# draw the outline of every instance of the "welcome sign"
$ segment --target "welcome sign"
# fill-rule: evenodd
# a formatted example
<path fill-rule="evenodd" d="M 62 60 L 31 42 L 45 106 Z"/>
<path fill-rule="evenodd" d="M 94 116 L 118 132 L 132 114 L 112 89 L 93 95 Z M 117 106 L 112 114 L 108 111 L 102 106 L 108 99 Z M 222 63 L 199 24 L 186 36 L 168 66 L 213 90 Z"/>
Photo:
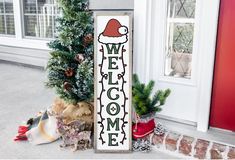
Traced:
<path fill-rule="evenodd" d="M 103 12 L 95 15 L 95 91 L 95 147 L 97 152 L 123 152 L 131 150 L 131 80 L 132 74 L 131 70 L 132 66 L 132 42 L 132 17 L 130 13 L 122 12 L 110 13 L 112 12 Z"/>

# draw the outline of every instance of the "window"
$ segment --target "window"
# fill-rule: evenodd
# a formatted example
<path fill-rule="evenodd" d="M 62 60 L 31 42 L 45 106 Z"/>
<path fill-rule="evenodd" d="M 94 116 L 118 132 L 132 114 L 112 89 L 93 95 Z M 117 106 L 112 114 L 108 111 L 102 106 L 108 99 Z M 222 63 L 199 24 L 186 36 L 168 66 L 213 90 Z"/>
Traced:
<path fill-rule="evenodd" d="M 9 35 L 14 35 L 15 33 L 14 19 L 13 6 L 13 0 L 0 0 L 0 34 Z"/>
<path fill-rule="evenodd" d="M 197 0 L 168 0 L 168 6 L 167 29 L 166 51 L 165 68 L 165 76 L 170 76 L 186 78 L 190 79 L 191 77 L 192 64 L 193 44 L 194 27 L 195 9 L 195 1 Z"/>
<path fill-rule="evenodd" d="M 34 37 L 41 38 L 54 38 L 55 36 L 55 21 L 56 17 L 59 13 L 58 14 L 59 10 L 57 9 L 56 0 L 23 0 L 24 23 L 24 36 Z"/>

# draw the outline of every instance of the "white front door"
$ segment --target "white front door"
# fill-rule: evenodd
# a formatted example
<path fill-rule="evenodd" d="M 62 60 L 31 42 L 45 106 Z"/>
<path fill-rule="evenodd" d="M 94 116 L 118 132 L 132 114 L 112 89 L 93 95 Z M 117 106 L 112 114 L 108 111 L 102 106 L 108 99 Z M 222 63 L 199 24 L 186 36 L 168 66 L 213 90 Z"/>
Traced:
<path fill-rule="evenodd" d="M 219 0 L 212 1 L 206 0 L 144 0 L 142 1 L 136 0 L 134 10 L 135 14 L 134 47 L 134 72 L 138 73 L 143 81 L 147 82 L 151 79 L 156 81 L 155 90 L 170 88 L 172 92 L 158 116 L 169 119 L 198 126 L 198 130 L 207 131 L 208 124 L 212 79 L 213 72 L 214 56 L 216 37 Z"/>

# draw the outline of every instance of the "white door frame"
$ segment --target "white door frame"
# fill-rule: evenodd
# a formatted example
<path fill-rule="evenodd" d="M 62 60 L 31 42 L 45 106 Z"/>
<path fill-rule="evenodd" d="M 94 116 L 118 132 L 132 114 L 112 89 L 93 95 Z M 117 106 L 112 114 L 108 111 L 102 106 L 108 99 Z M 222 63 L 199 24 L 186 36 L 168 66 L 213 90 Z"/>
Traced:
<path fill-rule="evenodd" d="M 197 107 L 198 105 L 197 113 L 195 113 L 197 117 L 197 130 L 205 132 L 208 130 L 209 125 L 209 121 L 211 100 L 211 96 L 213 76 L 214 64 L 215 51 L 217 32 L 217 28 L 219 8 L 220 0 L 198 0 L 197 7 L 199 8 L 200 14 L 198 22 L 197 42 L 194 42 L 194 45 L 197 45 L 196 49 L 199 54 L 200 61 L 197 65 L 197 71 L 198 77 L 204 77 L 196 80 L 199 90 L 197 96 L 198 102 Z M 151 59 L 154 55 L 155 52 L 162 52 L 162 46 L 155 46 L 157 45 L 152 43 L 157 41 L 157 37 L 154 36 L 153 32 L 159 29 L 155 24 L 157 23 L 161 25 L 165 23 L 165 19 L 164 19 L 166 7 L 166 0 L 161 0 L 156 2 L 156 0 L 135 0 L 134 3 L 134 72 L 139 74 L 141 81 L 147 82 L 150 78 L 150 67 Z M 158 32 L 159 33 L 158 37 L 162 37 L 166 34 Z"/>

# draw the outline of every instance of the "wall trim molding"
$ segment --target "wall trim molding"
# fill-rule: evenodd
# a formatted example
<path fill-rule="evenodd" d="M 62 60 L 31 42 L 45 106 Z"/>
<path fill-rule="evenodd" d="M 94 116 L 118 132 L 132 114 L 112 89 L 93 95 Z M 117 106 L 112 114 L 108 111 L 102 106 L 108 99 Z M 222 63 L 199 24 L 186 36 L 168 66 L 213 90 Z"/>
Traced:
<path fill-rule="evenodd" d="M 0 64 L 6 64 L 20 66 L 30 68 L 41 70 L 43 70 L 44 72 L 45 68 L 46 67 L 41 66 L 37 66 L 23 63 L 18 62 L 8 61 L 0 59 Z"/>
<path fill-rule="evenodd" d="M 31 65 L 35 66 L 44 67 L 46 66 L 47 60 L 48 59 L 39 58 L 31 57 L 27 56 L 19 55 L 8 53 L 6 53 L 0 52 L 0 59 L 6 61 L 19 63 Z"/>
<path fill-rule="evenodd" d="M 49 52 L 48 50 L 44 50 L 25 48 L 20 47 L 2 46 L 0 44 L 0 60 L 4 60 L 6 61 L 20 63 L 25 64 L 42 67 L 45 67 L 47 63 L 49 56 Z"/>
<path fill-rule="evenodd" d="M 163 115 L 159 114 L 156 114 L 156 117 L 159 119 L 170 121 L 174 122 L 188 125 L 193 126 L 195 126 L 196 128 L 197 124 L 197 123 L 192 121 L 184 120 L 177 118 L 175 118 Z"/>
<path fill-rule="evenodd" d="M 200 67 L 199 72 L 200 76 L 198 77 L 203 77 L 203 79 L 201 79 L 200 78 L 198 88 L 199 86 L 198 99 L 197 97 L 198 101 L 197 107 L 198 105 L 197 122 L 197 130 L 200 131 L 205 132 L 208 130 L 209 126 L 210 109 L 211 105 L 211 96 L 213 80 L 214 66 L 215 57 L 216 45 L 217 36 L 218 18 L 219 14 L 220 0 L 215 0 L 211 1 L 205 0 L 201 0 L 201 13 L 200 17 L 203 17 L 200 23 L 203 25 L 201 25 L 199 41 L 199 49 L 198 49 L 201 57 L 200 58 L 201 62 L 198 64 Z M 207 35 L 205 39 L 205 36 L 202 35 Z"/>

